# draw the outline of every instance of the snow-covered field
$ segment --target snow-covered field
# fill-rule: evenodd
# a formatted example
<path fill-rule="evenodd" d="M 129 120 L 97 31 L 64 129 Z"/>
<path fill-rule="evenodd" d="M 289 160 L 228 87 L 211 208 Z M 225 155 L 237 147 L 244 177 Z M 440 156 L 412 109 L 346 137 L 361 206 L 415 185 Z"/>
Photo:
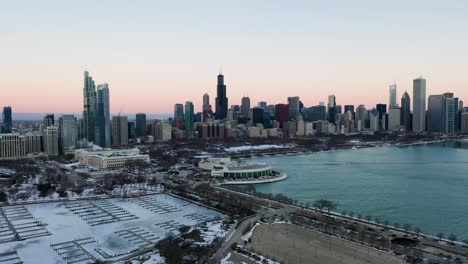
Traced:
<path fill-rule="evenodd" d="M 265 145 L 247 146 L 242 146 L 226 148 L 225 151 L 228 152 L 239 152 L 253 150 L 259 150 L 272 149 L 276 149 L 291 148 L 295 146 L 292 144 L 285 144 L 283 145 Z"/>
<path fill-rule="evenodd" d="M 45 228 L 51 235 L 0 244 L 0 254 L 17 251 L 18 257 L 25 263 L 68 263 L 62 257 L 78 255 L 69 259 L 69 262 L 87 257 L 85 252 L 80 251 L 80 246 L 96 259 L 105 260 L 117 260 L 126 255 L 125 253 L 140 249 L 147 245 L 144 240 L 149 240 L 153 243 L 163 238 L 170 232 L 177 234 L 177 227 L 181 225 L 193 226 L 208 220 L 208 230 L 203 233 L 207 243 L 216 237 L 225 235 L 225 231 L 221 229 L 219 219 L 225 217 L 220 213 L 165 194 L 157 194 L 138 198 L 120 199 L 106 199 L 105 204 L 98 201 L 60 202 L 25 205 L 24 206 L 35 219 L 44 224 Z M 106 215 L 104 219 L 112 219 L 106 223 L 91 226 L 84 219 L 91 218 L 90 223 L 95 223 L 96 218 L 92 213 L 98 211 L 93 203 L 104 208 L 108 208 L 110 215 Z M 84 238 L 89 238 L 90 243 L 73 247 L 73 243 L 52 246 L 52 245 Z M 76 206 L 80 211 L 72 213 L 70 206 L 75 206 L 84 203 L 82 210 Z M 122 210 L 115 210 L 115 205 L 133 217 L 121 218 Z M 76 251 L 59 256 L 59 252 L 67 251 L 66 246 Z M 90 260 L 76 263 L 92 263 Z M 111 222 L 116 219 L 122 219 L 122 221 Z M 117 257 L 104 258 L 105 255 Z M 93 210 L 87 211 L 87 205 Z M 140 199 L 145 199 L 144 203 Z"/>

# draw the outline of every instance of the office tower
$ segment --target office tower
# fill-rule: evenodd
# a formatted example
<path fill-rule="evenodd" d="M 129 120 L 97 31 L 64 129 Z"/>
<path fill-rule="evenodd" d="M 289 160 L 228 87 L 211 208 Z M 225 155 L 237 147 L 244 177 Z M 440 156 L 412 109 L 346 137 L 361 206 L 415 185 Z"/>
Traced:
<path fill-rule="evenodd" d="M 133 122 L 129 121 L 128 124 L 128 136 L 129 140 L 131 139 L 135 139 L 136 135 L 136 126 L 135 122 Z M 146 134 L 146 131 L 145 132 Z"/>
<path fill-rule="evenodd" d="M 261 102 L 258 102 L 258 107 L 264 109 L 267 107 L 267 102 L 263 101 L 259 101 Z"/>
<path fill-rule="evenodd" d="M 428 99 L 427 121 L 428 121 L 427 127 L 429 132 L 443 132 L 444 130 L 444 96 L 442 95 L 430 95 Z"/>
<path fill-rule="evenodd" d="M 44 118 L 44 124 L 43 122 L 44 127 L 50 126 L 54 126 L 55 124 L 55 118 L 53 113 L 49 113 L 51 114 L 46 114 Z"/>
<path fill-rule="evenodd" d="M 460 115 L 460 132 L 463 133 L 468 133 L 468 112 L 461 112 Z"/>
<path fill-rule="evenodd" d="M 172 139 L 172 127 L 169 123 L 159 120 L 158 120 L 151 125 L 151 133 L 155 140 L 164 141 L 168 141 Z"/>
<path fill-rule="evenodd" d="M 375 108 L 374 108 L 370 111 L 369 112 L 369 122 L 370 124 L 369 129 L 372 131 L 376 131 L 380 130 L 379 121 L 379 113 L 377 109 Z"/>
<path fill-rule="evenodd" d="M 264 109 L 258 107 L 254 107 L 252 110 L 252 123 L 255 125 L 260 123 L 263 124 L 263 117 Z"/>
<path fill-rule="evenodd" d="M 251 110 L 250 103 L 250 98 L 248 97 L 243 97 L 241 100 L 241 107 L 240 109 L 242 118 L 243 117 L 249 117 L 250 113 L 250 108 Z"/>
<path fill-rule="evenodd" d="M 401 127 L 401 122 L 400 118 L 401 118 L 400 108 L 397 106 L 391 106 L 389 107 L 388 118 L 388 130 L 393 130 L 400 129 Z"/>
<path fill-rule="evenodd" d="M 123 146 L 128 144 L 128 120 L 127 116 L 113 116 L 112 119 L 112 145 L 117 147 L 119 146 Z"/>
<path fill-rule="evenodd" d="M 389 90 L 389 107 L 398 107 L 397 100 L 397 88 L 396 84 L 392 84 L 394 85 L 390 85 Z"/>
<path fill-rule="evenodd" d="M 356 116 L 355 118 L 361 122 L 361 126 L 364 130 L 365 127 L 367 111 L 364 105 L 359 105 L 356 110 Z"/>
<path fill-rule="evenodd" d="M 335 112 L 334 120 L 338 120 L 337 117 L 337 116 L 342 114 L 342 106 L 340 105 L 335 105 L 334 114 Z"/>
<path fill-rule="evenodd" d="M 272 128 L 272 115 L 271 113 L 266 111 L 266 109 L 262 109 L 264 110 L 263 113 L 263 125 L 265 129 Z"/>
<path fill-rule="evenodd" d="M 203 96 L 203 106 L 202 104 L 203 119 L 205 120 L 212 117 L 212 107 L 210 103 L 210 98 L 208 94 L 206 92 Z"/>
<path fill-rule="evenodd" d="M 3 121 L 1 132 L 4 133 L 12 133 L 12 108 L 9 106 L 3 108 L 2 119 L 2 123 Z"/>
<path fill-rule="evenodd" d="M 95 144 L 102 147 L 107 148 L 111 146 L 111 132 L 110 109 L 110 95 L 109 91 L 108 84 L 101 84 L 97 86 L 97 100 L 95 118 Z"/>
<path fill-rule="evenodd" d="M 352 118 L 353 120 L 355 117 L 354 105 L 345 105 L 344 108 L 344 113 L 348 113 L 348 111 L 351 112 Z"/>
<path fill-rule="evenodd" d="M 77 141 L 77 121 L 74 115 L 62 115 L 59 119 L 59 145 L 60 153 L 63 154 L 68 150 L 74 149 L 76 145 Z"/>
<path fill-rule="evenodd" d="M 136 121 L 135 134 L 137 138 L 141 138 L 146 136 L 146 126 L 147 128 L 146 119 L 146 114 L 142 113 L 138 113 L 137 115 L 136 113 Z"/>
<path fill-rule="evenodd" d="M 327 112 L 328 114 L 327 119 L 330 123 L 334 123 L 335 119 L 335 113 L 336 99 L 334 95 L 329 95 L 328 97 Z"/>
<path fill-rule="evenodd" d="M 297 96 L 293 97 L 288 97 L 288 119 L 291 120 L 296 120 L 297 117 L 300 113 L 300 98 Z"/>
<path fill-rule="evenodd" d="M 58 127 L 56 126 L 46 126 L 42 131 L 42 132 L 44 151 L 47 155 L 54 156 L 59 154 L 59 140 Z"/>
<path fill-rule="evenodd" d="M 25 146 L 24 137 L 16 133 L 7 133 L 5 134 L 0 134 L 0 159 L 11 159 L 18 158 L 22 157 L 26 155 L 25 150 Z"/>
<path fill-rule="evenodd" d="M 463 101 L 461 99 L 459 102 L 459 111 L 463 111 L 464 107 Z"/>
<path fill-rule="evenodd" d="M 418 132 L 425 131 L 426 123 L 425 124 L 426 118 L 426 80 L 422 78 L 417 79 L 413 80 L 413 121 L 412 119 L 413 125 L 413 131 Z"/>
<path fill-rule="evenodd" d="M 454 93 L 445 93 L 443 94 L 444 100 L 444 112 L 443 116 L 444 122 L 444 132 L 447 133 L 455 133 L 458 129 L 458 98 L 454 97 Z"/>
<path fill-rule="evenodd" d="M 376 108 L 379 113 L 379 120 L 381 120 L 383 115 L 387 113 L 387 105 L 385 104 L 378 104 L 377 103 Z"/>
<path fill-rule="evenodd" d="M 175 104 L 174 107 L 174 119 L 176 118 L 180 118 L 182 121 L 184 117 L 184 108 L 183 104 Z"/>
<path fill-rule="evenodd" d="M 92 77 L 90 76 L 88 71 L 84 71 L 84 99 L 83 122 L 83 135 L 88 141 L 93 142 L 95 141 L 95 130 L 96 108 L 96 89 L 95 84 Z"/>
<path fill-rule="evenodd" d="M 288 121 L 289 115 L 289 106 L 286 104 L 277 104 L 275 107 L 275 119 L 279 124 L 280 127 L 283 127 L 283 124 Z"/>
<path fill-rule="evenodd" d="M 186 137 L 189 138 L 194 138 L 195 135 L 194 130 L 194 106 L 192 102 L 188 101 L 185 104 L 185 127 Z"/>
<path fill-rule="evenodd" d="M 217 84 L 217 88 L 216 109 L 216 118 L 221 120 L 226 118 L 227 114 L 228 104 L 228 99 L 226 93 L 226 86 L 224 83 L 224 76 L 220 73 L 217 78 L 218 83 Z"/>
<path fill-rule="evenodd" d="M 412 130 L 411 129 L 412 123 L 411 116 L 411 112 L 410 108 L 411 104 L 409 95 L 405 90 L 405 92 L 402 96 L 401 100 L 401 104 L 400 115 L 401 113 L 400 119 L 402 127 L 408 131 Z"/>

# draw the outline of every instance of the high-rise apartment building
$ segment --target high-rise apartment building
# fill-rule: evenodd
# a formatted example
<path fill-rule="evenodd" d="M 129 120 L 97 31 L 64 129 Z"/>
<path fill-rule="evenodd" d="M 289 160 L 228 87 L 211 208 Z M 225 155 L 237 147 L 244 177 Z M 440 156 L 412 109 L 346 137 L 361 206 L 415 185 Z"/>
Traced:
<path fill-rule="evenodd" d="M 117 147 L 118 146 L 124 146 L 128 144 L 128 117 L 126 116 L 113 116 L 112 119 L 112 145 Z"/>
<path fill-rule="evenodd" d="M 95 121 L 95 144 L 105 148 L 111 147 L 111 132 L 110 109 L 110 96 L 108 84 L 101 84 L 97 86 L 97 99 Z"/>
<path fill-rule="evenodd" d="M 64 154 L 68 150 L 74 149 L 76 145 L 77 141 L 77 121 L 74 115 L 64 115 L 59 118 L 59 145 L 60 153 Z"/>
<path fill-rule="evenodd" d="M 96 111 L 96 89 L 94 81 L 92 77 L 90 76 L 88 71 L 84 71 L 84 87 L 83 91 L 84 99 L 83 120 L 82 125 L 83 125 L 82 129 L 82 133 L 83 137 L 89 141 L 94 142 L 95 140 L 95 133 Z"/>
<path fill-rule="evenodd" d="M 57 126 L 48 126 L 43 128 L 42 132 L 43 144 L 44 151 L 47 155 L 54 156 L 59 154 L 59 130 Z"/>
<path fill-rule="evenodd" d="M 413 125 L 412 127 L 414 132 L 421 132 L 426 130 L 426 80 L 422 78 L 417 79 L 413 80 L 413 120 L 412 118 Z"/>

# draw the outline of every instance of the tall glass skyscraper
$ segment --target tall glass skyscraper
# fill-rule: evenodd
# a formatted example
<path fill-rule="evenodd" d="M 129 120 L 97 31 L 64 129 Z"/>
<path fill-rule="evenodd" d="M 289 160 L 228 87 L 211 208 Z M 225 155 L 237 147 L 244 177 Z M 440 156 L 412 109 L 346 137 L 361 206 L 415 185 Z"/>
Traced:
<path fill-rule="evenodd" d="M 389 90 L 389 107 L 396 107 L 398 106 L 397 101 L 397 88 L 396 84 L 392 84 L 394 85 L 390 85 Z"/>
<path fill-rule="evenodd" d="M 216 109 L 216 118 L 221 120 L 226 118 L 227 116 L 228 104 L 228 100 L 226 92 L 226 86 L 224 83 L 224 76 L 220 73 L 217 78 L 217 88 Z"/>
<path fill-rule="evenodd" d="M 66 150 L 74 148 L 76 144 L 77 140 L 77 123 L 76 119 L 74 115 L 64 115 L 59 118 L 59 148 L 61 153 L 64 154 Z"/>
<path fill-rule="evenodd" d="M 411 130 L 412 121 L 411 118 L 411 112 L 410 108 L 411 104 L 409 93 L 405 92 L 402 97 L 401 100 L 401 105 L 400 120 L 402 127 L 404 127 L 407 131 Z"/>
<path fill-rule="evenodd" d="M 426 127 L 426 80 L 422 78 L 417 79 L 413 80 L 413 121 L 412 119 L 413 125 L 412 127 L 414 132 L 420 132 L 425 131 Z"/>
<path fill-rule="evenodd" d="M 135 133 L 137 138 L 145 137 L 146 133 L 146 114 L 142 113 L 138 113 L 137 115 L 136 113 L 136 122 Z"/>
<path fill-rule="evenodd" d="M 192 102 L 188 101 L 187 101 L 185 105 L 185 119 L 184 117 L 185 127 L 186 137 L 189 138 L 193 138 L 194 136 L 194 107 Z"/>
<path fill-rule="evenodd" d="M 106 148 L 111 146 L 111 132 L 110 109 L 110 98 L 108 84 L 100 84 L 97 88 L 97 100 L 95 122 L 95 144 Z"/>
<path fill-rule="evenodd" d="M 95 140 L 96 104 L 96 89 L 95 84 L 92 77 L 90 76 L 88 71 L 84 71 L 84 85 L 83 94 L 84 98 L 83 121 L 82 134 L 84 138 L 85 138 L 89 141 L 94 142 Z"/>
<path fill-rule="evenodd" d="M 12 131 L 12 108 L 9 106 L 3 108 L 2 119 L 3 124 L 2 125 L 1 132 L 4 133 L 11 133 Z"/>

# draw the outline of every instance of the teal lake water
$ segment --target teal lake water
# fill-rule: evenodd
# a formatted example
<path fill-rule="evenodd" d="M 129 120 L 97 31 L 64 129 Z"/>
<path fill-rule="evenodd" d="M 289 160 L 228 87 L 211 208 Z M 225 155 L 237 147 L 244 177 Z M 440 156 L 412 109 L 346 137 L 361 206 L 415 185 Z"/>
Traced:
<path fill-rule="evenodd" d="M 289 178 L 280 182 L 255 185 L 257 191 L 268 193 L 282 193 L 300 201 L 311 202 L 322 198 L 338 202 L 338 212 L 347 211 L 378 217 L 383 220 L 420 227 L 424 233 L 435 234 L 442 231 L 446 236 L 453 232 L 460 240 L 468 238 L 468 142 L 447 142 L 403 147 L 385 147 L 325 152 L 295 156 L 283 156 L 255 158 L 250 161 L 268 163 L 288 174 Z"/>

